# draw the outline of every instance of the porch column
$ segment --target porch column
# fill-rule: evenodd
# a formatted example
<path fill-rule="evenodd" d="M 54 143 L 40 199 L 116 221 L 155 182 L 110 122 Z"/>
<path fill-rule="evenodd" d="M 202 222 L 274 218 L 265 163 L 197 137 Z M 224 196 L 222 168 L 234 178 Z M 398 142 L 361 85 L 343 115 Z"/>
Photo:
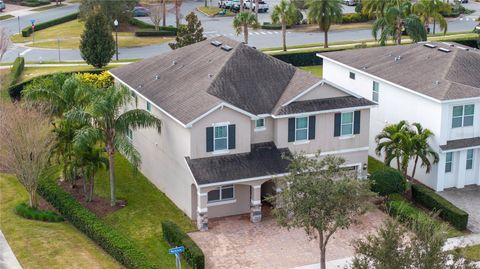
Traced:
<path fill-rule="evenodd" d="M 261 185 L 253 185 L 255 186 L 251 186 L 251 197 L 250 214 L 250 218 L 251 222 L 256 223 L 260 222 L 262 217 L 261 206 Z"/>
<path fill-rule="evenodd" d="M 439 153 L 439 161 L 437 165 L 437 180 L 435 188 L 435 191 L 439 192 L 444 190 L 445 174 L 445 161 L 446 157 L 444 156 L 447 154 L 443 153 Z"/>
<path fill-rule="evenodd" d="M 457 178 L 456 187 L 458 188 L 462 188 L 465 186 L 466 170 L 466 150 L 459 151 L 457 156 L 459 156 L 457 164 Z"/>
<path fill-rule="evenodd" d="M 207 205 L 208 199 L 207 194 L 208 196 L 208 192 L 203 192 L 199 191 L 197 194 L 197 206 L 198 204 L 197 213 L 197 226 L 198 230 L 203 231 L 207 231 L 208 229 L 208 209 Z"/>

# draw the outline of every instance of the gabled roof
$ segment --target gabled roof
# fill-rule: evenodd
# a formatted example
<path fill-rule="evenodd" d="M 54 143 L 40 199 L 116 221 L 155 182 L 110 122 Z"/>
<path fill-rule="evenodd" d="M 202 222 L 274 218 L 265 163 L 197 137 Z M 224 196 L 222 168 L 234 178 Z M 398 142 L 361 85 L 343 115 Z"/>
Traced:
<path fill-rule="evenodd" d="M 210 44 L 211 40 L 204 41 L 121 67 L 110 70 L 110 73 L 185 125 L 193 121 L 219 105 L 226 103 L 252 114 L 256 115 L 265 114 L 271 114 L 277 104 L 282 97 L 295 96 L 319 82 L 319 78 L 248 46 L 224 37 L 218 37 L 214 39 L 233 48 L 229 52 Z"/>
<path fill-rule="evenodd" d="M 389 46 L 333 52 L 320 53 L 320 56 L 336 61 L 380 78 L 441 101 L 476 97 L 480 97 L 480 51 L 471 48 L 467 51 L 465 46 L 453 43 L 427 42 L 434 46 L 428 47 L 424 43 L 396 46 Z M 439 49 L 439 48 L 448 49 L 448 53 Z"/>
<path fill-rule="evenodd" d="M 323 111 L 341 109 L 345 108 L 349 108 L 368 107 L 376 105 L 376 104 L 364 98 L 360 98 L 352 96 L 339 96 L 341 97 L 336 97 L 321 99 L 306 100 L 300 101 L 295 101 L 281 108 L 276 115 L 287 115 L 303 113 Z"/>

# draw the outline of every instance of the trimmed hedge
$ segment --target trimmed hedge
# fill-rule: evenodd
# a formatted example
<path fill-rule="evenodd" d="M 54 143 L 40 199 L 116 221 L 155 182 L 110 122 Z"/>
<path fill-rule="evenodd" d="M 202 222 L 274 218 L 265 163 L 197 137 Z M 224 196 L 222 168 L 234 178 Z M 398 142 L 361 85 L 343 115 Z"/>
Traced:
<path fill-rule="evenodd" d="M 17 81 L 19 77 L 20 77 L 24 69 L 25 65 L 25 61 L 23 57 L 17 57 L 14 62 L 11 69 L 10 76 L 10 85 L 8 86 L 14 85 Z"/>
<path fill-rule="evenodd" d="M 20 5 L 25 6 L 32 7 L 36 7 L 44 5 L 46 5 L 50 4 L 50 0 L 28 0 L 20 2 Z"/>
<path fill-rule="evenodd" d="M 35 31 L 38 31 L 44 29 L 63 23 L 74 20 L 78 18 L 78 12 L 69 15 L 51 20 L 36 24 L 35 27 Z M 31 35 L 32 33 L 32 26 L 28 26 L 22 29 L 22 35 L 23 37 L 27 37 Z"/>
<path fill-rule="evenodd" d="M 451 203 L 433 191 L 421 185 L 415 184 L 411 186 L 412 194 L 412 198 L 417 202 L 430 210 L 434 210 L 439 211 L 439 216 L 444 220 L 448 222 L 453 226 L 459 230 L 464 230 L 467 228 L 468 218 L 468 214 Z"/>
<path fill-rule="evenodd" d="M 178 225 L 171 221 L 163 221 L 162 226 L 163 236 L 166 242 L 173 246 L 184 246 L 185 248 L 184 257 L 188 264 L 194 269 L 205 269 L 205 259 L 204 255 L 202 251 L 196 244 Z"/>
<path fill-rule="evenodd" d="M 307 66 L 322 65 L 323 63 L 323 59 L 319 57 L 316 56 L 316 52 L 305 52 L 301 53 L 285 53 L 273 55 L 272 56 L 280 60 L 293 65 L 296 66 Z"/>
<path fill-rule="evenodd" d="M 390 215 L 398 218 L 398 220 L 407 224 L 412 225 L 419 222 L 422 223 L 429 223 L 434 221 L 429 215 L 423 212 L 419 209 L 413 206 L 402 196 L 398 194 L 393 194 L 388 197 L 387 208 Z"/>
<path fill-rule="evenodd" d="M 78 229 L 84 233 L 100 246 L 120 263 L 129 268 L 148 269 L 159 268 L 151 263 L 143 253 L 137 249 L 129 239 L 119 232 L 106 224 L 78 202 L 68 193 L 63 190 L 53 181 L 47 180 L 42 180 L 38 187 L 38 193 L 51 204 L 68 220 Z"/>
<path fill-rule="evenodd" d="M 342 20 L 341 22 L 342 24 L 353 23 L 367 22 L 369 20 L 368 16 L 363 15 L 356 13 L 348 13 L 342 15 Z"/>
<path fill-rule="evenodd" d="M 282 28 L 281 24 L 273 24 L 269 22 L 264 22 L 262 26 L 261 24 L 261 29 L 272 30 L 281 30 Z M 286 28 L 289 29 L 292 27 L 289 25 L 287 25 Z"/>
<path fill-rule="evenodd" d="M 370 178 L 372 182 L 371 187 L 372 191 L 377 193 L 382 196 L 383 196 L 395 193 L 403 193 L 406 189 L 406 181 L 403 175 L 398 171 L 388 167 L 386 167 L 373 172 Z"/>
<path fill-rule="evenodd" d="M 156 36 L 176 36 L 176 31 L 162 30 L 157 31 L 155 30 L 143 30 L 141 31 L 137 31 L 135 32 L 135 36 L 141 37 Z"/>
<path fill-rule="evenodd" d="M 154 25 L 144 22 L 135 18 L 131 18 L 129 22 L 130 25 L 135 26 L 141 29 L 153 29 L 155 28 Z"/>
<path fill-rule="evenodd" d="M 31 219 L 36 220 L 48 222 L 60 222 L 64 221 L 64 218 L 60 215 L 55 212 L 51 211 L 44 211 L 34 208 L 29 207 L 26 203 L 19 203 L 15 208 L 15 213 L 27 219 Z"/>

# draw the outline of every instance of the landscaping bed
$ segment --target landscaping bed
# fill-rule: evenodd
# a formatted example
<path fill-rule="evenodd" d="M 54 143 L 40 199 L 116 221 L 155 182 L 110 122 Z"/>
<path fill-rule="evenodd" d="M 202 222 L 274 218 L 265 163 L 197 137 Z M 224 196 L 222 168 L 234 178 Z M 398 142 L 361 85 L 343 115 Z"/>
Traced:
<path fill-rule="evenodd" d="M 227 9 L 224 9 L 216 7 L 210 7 L 200 6 L 196 9 L 205 15 L 210 17 L 217 16 L 235 16 L 235 13 L 234 13 Z M 220 15 L 217 13 L 224 10 L 226 11 L 225 15 Z"/>

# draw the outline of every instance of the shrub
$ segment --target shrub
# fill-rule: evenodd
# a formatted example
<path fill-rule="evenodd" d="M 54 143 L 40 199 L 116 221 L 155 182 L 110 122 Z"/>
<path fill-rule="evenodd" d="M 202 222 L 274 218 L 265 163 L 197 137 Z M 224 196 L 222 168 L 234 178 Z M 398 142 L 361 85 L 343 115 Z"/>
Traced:
<path fill-rule="evenodd" d="M 282 28 L 281 24 L 273 24 L 269 22 L 264 22 L 262 26 L 261 24 L 261 29 L 272 30 L 281 30 Z M 288 29 L 292 26 L 288 25 L 287 26 L 286 28 Z"/>
<path fill-rule="evenodd" d="M 78 229 L 84 233 L 100 246 L 108 253 L 127 268 L 152 269 L 157 267 L 148 260 L 145 255 L 134 246 L 125 236 L 106 224 L 78 202 L 69 194 L 61 189 L 54 181 L 44 180 L 39 183 L 38 191 L 41 196 L 51 204 L 69 221 Z"/>
<path fill-rule="evenodd" d="M 388 213 L 393 216 L 398 218 L 399 221 L 406 223 L 410 225 L 420 222 L 421 223 L 428 223 L 434 221 L 429 215 L 423 212 L 419 209 L 409 204 L 402 196 L 398 195 L 399 196 L 391 196 L 390 199 L 394 199 L 387 202 Z"/>
<path fill-rule="evenodd" d="M 135 36 L 141 37 L 152 36 L 176 36 L 176 31 L 162 30 L 157 31 L 155 30 L 143 30 L 141 31 L 137 31 L 135 32 Z"/>
<path fill-rule="evenodd" d="M 35 31 L 38 31 L 44 29 L 63 23 L 77 19 L 78 15 L 78 13 L 74 13 L 69 15 L 51 20 L 36 24 L 35 27 Z M 28 26 L 22 29 L 22 35 L 23 37 L 27 37 L 31 35 L 32 34 L 32 30 L 31 26 Z"/>
<path fill-rule="evenodd" d="M 29 207 L 26 203 L 19 203 L 15 208 L 15 212 L 19 215 L 25 218 L 30 219 L 43 221 L 50 222 L 60 222 L 64 221 L 64 218 L 60 215 L 55 212 L 51 211 L 44 211 Z"/>
<path fill-rule="evenodd" d="M 10 76 L 10 86 L 16 83 L 18 79 L 21 75 L 24 69 L 25 65 L 25 61 L 23 57 L 17 57 L 14 62 L 11 69 Z"/>
<path fill-rule="evenodd" d="M 50 4 L 50 1 L 48 0 L 28 0 L 20 2 L 20 5 L 25 6 L 32 7 L 36 7 L 44 5 L 46 5 Z"/>
<path fill-rule="evenodd" d="M 131 18 L 129 21 L 129 24 L 133 26 L 135 26 L 141 29 L 153 29 L 155 28 L 154 25 L 147 23 L 143 21 L 139 20 L 135 18 Z"/>
<path fill-rule="evenodd" d="M 324 64 L 322 58 L 316 56 L 316 52 L 304 52 L 300 53 L 285 53 L 273 55 L 272 56 L 280 60 L 293 65 L 296 66 L 309 66 L 320 65 Z"/>
<path fill-rule="evenodd" d="M 366 22 L 369 20 L 368 16 L 366 16 L 356 13 L 346 13 L 348 14 L 343 14 L 342 18 L 342 22 L 343 24 L 350 23 L 355 23 Z"/>
<path fill-rule="evenodd" d="M 188 264 L 194 269 L 204 269 L 205 265 L 205 259 L 204 255 L 202 251 L 190 237 L 176 224 L 170 221 L 162 221 L 162 229 L 164 238 L 170 245 L 175 246 L 184 246 L 185 250 L 184 257 Z"/>
<path fill-rule="evenodd" d="M 459 230 L 465 230 L 467 226 L 468 220 L 468 214 L 464 211 L 460 209 L 433 191 L 421 185 L 415 184 L 412 187 L 412 198 L 417 202 L 427 208 L 431 210 L 439 211 L 439 216 L 444 220 L 448 222 L 453 226 Z"/>
<path fill-rule="evenodd" d="M 113 85 L 113 77 L 106 71 L 104 71 L 100 73 L 99 74 L 87 72 L 74 74 L 76 75 L 74 76 L 81 81 L 85 83 L 93 86 L 97 88 L 107 88 Z"/>
<path fill-rule="evenodd" d="M 394 193 L 403 193 L 406 189 L 406 181 L 403 175 L 398 171 L 389 167 L 385 167 L 373 172 L 370 178 L 372 182 L 371 187 L 372 191 L 377 193 L 383 196 Z"/>

